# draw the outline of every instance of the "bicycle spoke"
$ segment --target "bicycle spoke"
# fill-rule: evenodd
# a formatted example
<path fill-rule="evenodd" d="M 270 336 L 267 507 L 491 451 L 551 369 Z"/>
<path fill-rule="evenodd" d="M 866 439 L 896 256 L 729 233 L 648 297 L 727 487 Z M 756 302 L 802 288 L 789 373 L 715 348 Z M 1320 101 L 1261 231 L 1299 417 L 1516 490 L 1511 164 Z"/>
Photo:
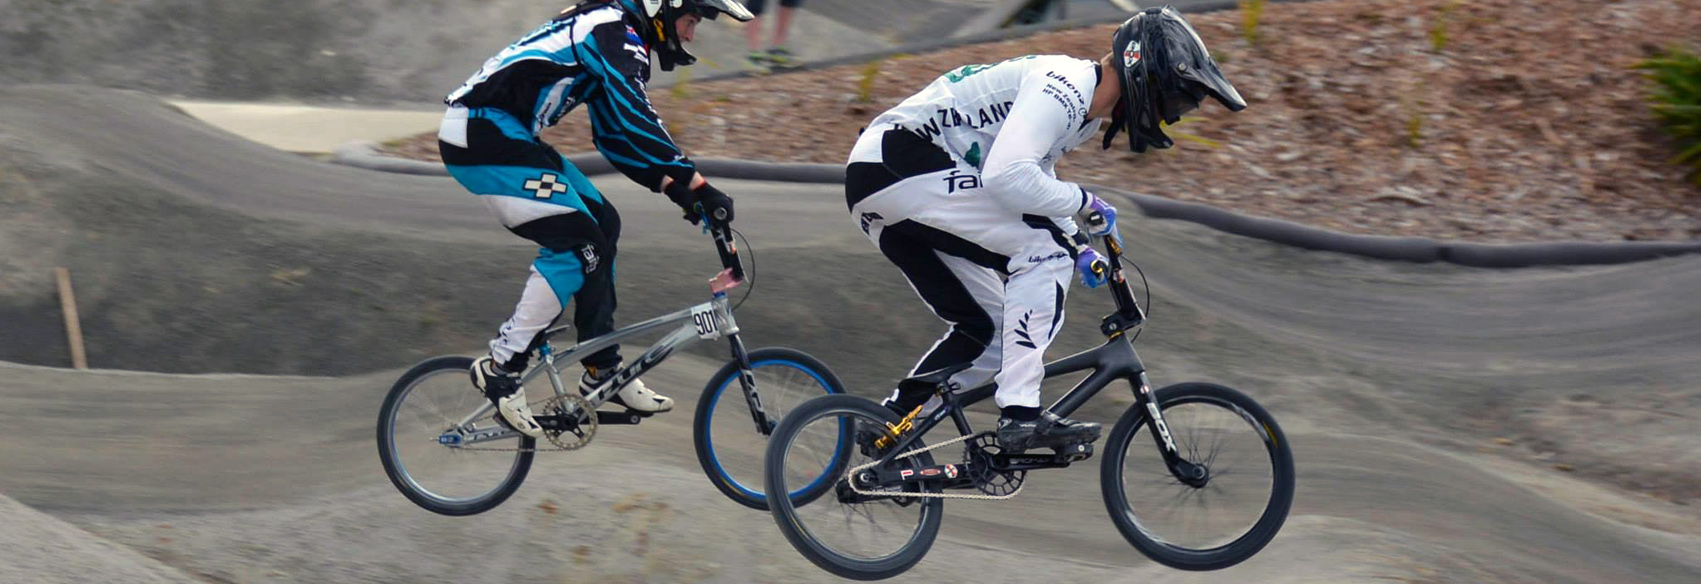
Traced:
<path fill-rule="evenodd" d="M 1139 529 L 1156 539 L 1189 549 L 1205 549 L 1231 541 L 1248 531 L 1261 515 L 1270 487 L 1269 479 L 1246 474 L 1242 466 L 1254 456 L 1269 465 L 1262 441 L 1249 442 L 1239 434 L 1257 435 L 1257 430 L 1228 407 L 1208 402 L 1166 404 L 1162 413 L 1185 460 L 1206 468 L 1206 482 L 1198 487 L 1187 485 L 1172 474 L 1160 453 L 1149 448 L 1151 423 L 1144 424 L 1123 452 L 1111 455 L 1124 457 L 1122 483 L 1128 506 L 1139 514 Z"/>

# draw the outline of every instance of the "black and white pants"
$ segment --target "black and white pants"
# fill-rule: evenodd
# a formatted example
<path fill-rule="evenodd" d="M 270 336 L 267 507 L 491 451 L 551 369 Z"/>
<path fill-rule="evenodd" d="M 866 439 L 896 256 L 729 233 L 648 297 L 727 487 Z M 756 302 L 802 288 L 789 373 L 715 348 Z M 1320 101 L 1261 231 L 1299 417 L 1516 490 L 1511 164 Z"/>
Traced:
<path fill-rule="evenodd" d="M 1063 323 L 1066 292 L 1073 278 L 1075 253 L 1073 221 L 1015 213 L 981 191 L 979 170 L 917 135 L 901 129 L 868 129 L 853 150 L 847 170 L 846 193 L 851 216 L 887 258 L 902 271 L 919 296 L 950 328 L 909 373 L 913 376 L 968 362 L 974 366 L 953 376 L 952 382 L 968 388 L 997 381 L 996 403 L 1001 407 L 1039 407 L 1044 353 Z M 899 388 L 892 399 L 902 409 L 912 408 L 926 398 L 930 388 Z"/>

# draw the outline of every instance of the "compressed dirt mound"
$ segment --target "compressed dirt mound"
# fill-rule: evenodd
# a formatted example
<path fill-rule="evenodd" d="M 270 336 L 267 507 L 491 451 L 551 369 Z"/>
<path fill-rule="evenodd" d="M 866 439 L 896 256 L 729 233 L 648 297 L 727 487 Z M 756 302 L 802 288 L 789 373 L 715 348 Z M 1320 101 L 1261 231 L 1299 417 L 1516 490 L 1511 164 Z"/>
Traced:
<path fill-rule="evenodd" d="M 0 273 L 0 313 L 9 325 L 0 359 L 58 365 L 67 363 L 49 269 L 67 265 L 76 280 L 92 362 L 98 367 L 184 372 L 208 371 L 337 375 L 398 367 L 435 353 L 476 351 L 510 311 L 533 251 L 497 227 L 476 200 L 447 179 L 383 174 L 325 164 L 240 142 L 135 94 L 47 86 L 0 91 L 0 104 L 17 113 L 0 122 L 5 150 L 1 224 L 14 270 Z M 1691 296 L 1701 282 L 1701 258 L 1684 257 L 1612 267 L 1489 271 L 1442 265 L 1388 263 L 1310 252 L 1131 215 L 1124 226 L 1134 257 L 1154 276 L 1154 321 L 1139 342 L 1160 382 L 1204 377 L 1251 389 L 1263 399 L 1339 412 L 1338 424 L 1372 420 L 1451 447 L 1474 449 L 1484 444 L 1680 501 L 1701 496 L 1692 479 L 1701 461 L 1680 439 L 1698 432 L 1693 415 L 1701 398 L 1701 329 Z M 757 295 L 738 312 L 749 345 L 791 345 L 822 357 L 859 391 L 882 394 L 935 339 L 942 327 L 844 213 L 836 186 L 722 182 L 738 198 Z M 613 179 L 599 183 L 621 209 L 625 231 L 619 260 L 622 323 L 703 301 L 713 259 L 704 236 L 683 223 L 664 198 Z M 1055 354 L 1100 342 L 1092 323 L 1110 308 L 1102 292 L 1075 290 Z M 703 343 L 692 350 L 724 360 L 725 346 Z"/>
<path fill-rule="evenodd" d="M 132 582 L 140 584 L 191 584 L 201 581 L 128 548 L 102 539 L 66 522 L 30 508 L 4 495 L 0 495 L 0 517 L 4 518 L 6 528 L 0 531 L 0 547 L 6 550 L 0 557 L 0 581 L 8 582 L 50 584 L 89 582 Z"/>

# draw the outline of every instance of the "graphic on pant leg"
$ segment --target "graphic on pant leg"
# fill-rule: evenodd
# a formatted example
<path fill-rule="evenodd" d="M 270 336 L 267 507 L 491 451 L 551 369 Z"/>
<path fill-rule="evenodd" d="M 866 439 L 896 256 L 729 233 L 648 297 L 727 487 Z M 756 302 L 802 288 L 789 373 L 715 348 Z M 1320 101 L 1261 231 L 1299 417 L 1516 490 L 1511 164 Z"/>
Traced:
<path fill-rule="evenodd" d="M 870 234 L 871 227 L 877 223 L 885 220 L 880 214 L 871 212 L 866 212 L 861 214 L 859 221 L 860 228 L 866 235 Z"/>
<path fill-rule="evenodd" d="M 568 192 L 569 188 L 567 184 L 560 181 L 560 177 L 556 174 L 544 173 L 540 179 L 529 179 L 523 184 L 523 189 L 534 193 L 534 197 L 540 199 L 550 199 L 556 194 Z"/>
<path fill-rule="evenodd" d="M 596 271 L 599 266 L 600 261 L 595 251 L 595 246 L 592 244 L 586 244 L 580 248 L 580 255 L 583 257 L 584 273 L 589 274 Z"/>
<path fill-rule="evenodd" d="M 1032 313 L 1028 311 L 1019 319 L 1017 329 L 1013 332 L 1021 338 L 1014 344 L 1031 349 L 1037 348 L 1035 344 L 1027 330 L 1030 317 Z"/>

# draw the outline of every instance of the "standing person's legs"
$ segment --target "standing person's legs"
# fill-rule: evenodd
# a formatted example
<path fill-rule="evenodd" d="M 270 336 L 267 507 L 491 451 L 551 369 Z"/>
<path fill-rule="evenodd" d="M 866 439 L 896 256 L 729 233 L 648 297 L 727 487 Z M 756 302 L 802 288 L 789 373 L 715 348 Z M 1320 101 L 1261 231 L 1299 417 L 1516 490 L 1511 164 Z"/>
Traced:
<path fill-rule="evenodd" d="M 764 54 L 762 53 L 761 32 L 762 22 L 761 15 L 765 7 L 765 0 L 748 0 L 744 4 L 754 17 L 750 21 L 743 23 L 747 43 L 748 59 L 755 64 Z"/>
<path fill-rule="evenodd" d="M 803 0 L 781 0 L 774 37 L 774 46 L 783 48 L 788 46 L 789 30 L 797 9 L 801 4 Z"/>

